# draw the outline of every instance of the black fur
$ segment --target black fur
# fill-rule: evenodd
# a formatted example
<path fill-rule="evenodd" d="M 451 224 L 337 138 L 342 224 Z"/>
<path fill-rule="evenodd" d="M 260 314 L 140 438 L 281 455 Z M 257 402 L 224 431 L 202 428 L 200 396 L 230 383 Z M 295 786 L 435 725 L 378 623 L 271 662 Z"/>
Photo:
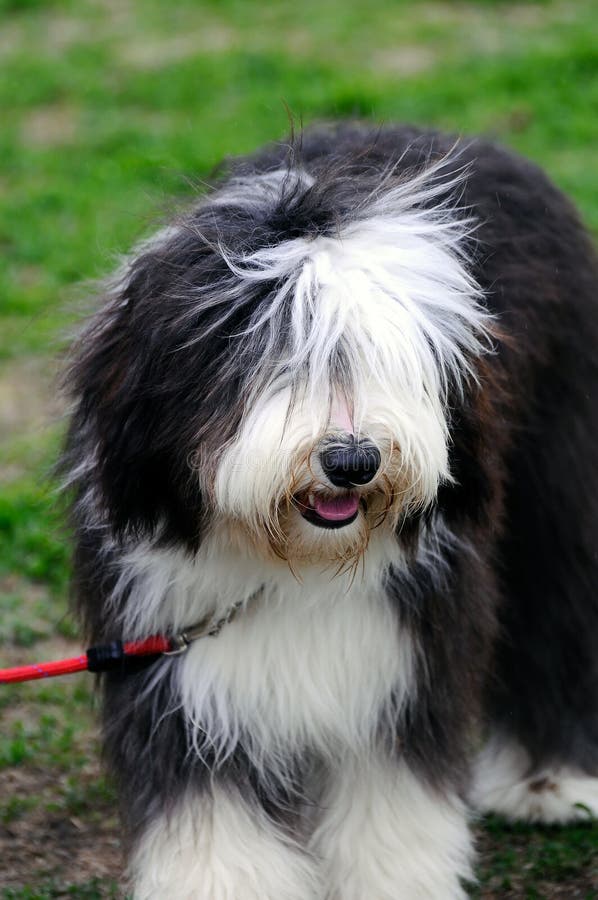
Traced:
<path fill-rule="evenodd" d="M 403 625 L 419 636 L 424 653 L 417 696 L 397 723 L 393 739 L 414 767 L 437 786 L 465 788 L 474 720 L 480 721 L 483 702 L 489 724 L 524 744 L 537 768 L 548 762 L 566 763 L 598 776 L 598 265 L 593 248 L 571 205 L 534 165 L 488 142 L 462 141 L 445 177 L 468 165 L 461 203 L 478 221 L 473 272 L 495 317 L 496 353 L 483 361 L 480 390 L 470 385 L 464 398 L 454 395 L 451 425 L 451 468 L 456 482 L 442 487 L 431 517 L 441 516 L 457 540 L 444 548 L 444 575 L 435 579 L 415 562 L 408 573 L 391 572 L 387 588 Z M 91 640 L 115 637 L 113 613 L 102 607 L 110 585 L 110 554 L 161 527 L 160 540 L 195 550 L 200 543 L 205 507 L 189 459 L 200 441 L 214 460 L 238 424 L 264 335 L 258 334 L 238 355 L 233 336 L 245 328 L 269 297 L 263 288 L 244 294 L 222 322 L 217 298 L 235 282 L 214 246 L 245 252 L 300 236 L 336 233 L 385 177 L 403 179 L 453 149 L 454 138 L 413 128 L 345 125 L 309 129 L 295 142 L 274 144 L 252 157 L 227 162 L 221 178 L 249 178 L 282 168 L 305 170 L 315 177 L 314 187 L 305 190 L 292 179 L 276 205 L 198 202 L 175 235 L 136 258 L 76 349 L 68 383 L 75 405 L 64 463 L 70 472 L 97 448 L 94 464 L 75 478 L 76 597 Z M 139 828 L 156 807 L 169 807 L 180 793 L 206 784 L 212 761 L 193 756 L 180 712 L 164 717 L 169 681 L 161 681 L 159 694 L 145 690 L 156 674 L 152 669 L 109 677 L 104 686 L 107 753 L 120 782 L 131 829 Z M 289 796 L 258 782 L 241 745 L 220 775 L 250 788 L 268 809 L 288 810 Z M 401 540 L 416 545 L 422 523 L 414 518 L 402 524 Z M 87 518 L 90 492 L 103 516 L 102 527 L 94 529 Z M 106 530 L 116 539 L 116 550 L 104 548 Z M 213 300 L 194 313 L 200 293 Z"/>

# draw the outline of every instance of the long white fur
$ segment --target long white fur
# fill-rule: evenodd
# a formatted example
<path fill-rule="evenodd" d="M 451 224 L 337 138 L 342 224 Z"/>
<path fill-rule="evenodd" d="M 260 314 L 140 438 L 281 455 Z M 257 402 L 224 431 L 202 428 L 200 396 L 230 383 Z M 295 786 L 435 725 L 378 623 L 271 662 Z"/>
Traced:
<path fill-rule="evenodd" d="M 391 765 L 379 758 L 347 754 L 342 765 L 329 772 L 325 789 L 312 813 L 318 822 L 305 848 L 294 843 L 257 806 L 249 806 L 237 791 L 215 786 L 209 795 L 187 796 L 172 818 L 152 821 L 135 850 L 130 867 L 135 900 L 157 900 L 167 893 L 178 900 L 334 900 L 425 900 L 433 897 L 460 900 L 466 896 L 459 879 L 471 879 L 472 846 L 463 802 L 454 796 L 442 796 L 425 787 L 404 765 Z"/>
<path fill-rule="evenodd" d="M 291 387 L 267 388 L 248 411 L 236 437 L 221 456 L 213 488 L 217 507 L 226 515 L 240 518 L 247 523 L 264 521 L 270 509 L 284 498 L 298 461 L 315 448 L 316 466 L 318 439 L 327 436 L 328 393 L 295 399 L 291 406 Z M 357 413 L 356 433 L 377 445 L 382 455 L 381 475 L 385 471 L 394 449 L 400 448 L 402 464 L 410 479 L 406 489 L 405 505 L 425 505 L 433 499 L 441 481 L 450 478 L 445 417 L 441 406 L 432 402 L 424 395 L 416 402 L 415 396 L 407 391 L 397 394 L 364 377 L 364 399 Z"/>
<path fill-rule="evenodd" d="M 240 737 L 257 769 L 283 780 L 290 760 L 299 753 L 310 752 L 338 761 L 347 746 L 367 753 L 385 719 L 391 727 L 408 693 L 413 697 L 415 651 L 409 636 L 399 631 L 379 578 L 362 580 L 345 574 L 333 579 L 315 573 L 305 573 L 302 585 L 291 578 L 269 587 L 269 596 L 234 621 L 220 636 L 219 645 L 194 646 L 182 664 L 180 687 L 183 704 L 192 721 L 200 723 L 215 738 L 217 755 L 226 756 Z"/>
<path fill-rule="evenodd" d="M 211 735 L 211 748 L 221 760 L 231 754 L 240 739 L 259 771 L 284 783 L 296 753 L 308 750 L 337 761 L 348 747 L 368 753 L 385 718 L 392 724 L 407 696 L 414 697 L 414 672 L 417 650 L 409 634 L 400 631 L 385 592 L 385 576 L 390 563 L 402 564 L 396 542 L 386 535 L 378 535 L 369 551 L 364 573 L 337 575 L 317 567 L 305 568 L 300 583 L 283 563 L 268 568 L 256 560 L 239 558 L 238 549 L 225 546 L 222 534 L 207 542 L 194 562 L 173 550 L 139 549 L 129 556 L 119 590 L 132 590 L 124 613 L 123 632 L 132 637 L 185 627 L 210 612 L 224 613 L 234 601 L 246 601 L 248 607 L 215 638 L 206 638 L 191 646 L 178 668 L 178 699 L 185 711 L 197 752 L 201 753 L 205 734 Z"/>
<path fill-rule="evenodd" d="M 267 327 L 270 335 L 260 364 L 268 379 L 283 370 L 301 374 L 307 368 L 312 389 L 330 385 L 330 362 L 342 348 L 355 384 L 359 387 L 366 371 L 385 388 L 415 391 L 419 401 L 425 394 L 434 399 L 447 388 L 450 379 L 459 383 L 465 371 L 471 371 L 469 357 L 477 355 L 485 349 L 488 315 L 480 304 L 482 293 L 467 269 L 465 242 L 474 225 L 452 202 L 440 199 L 461 188 L 464 172 L 443 183 L 442 176 L 448 160 L 442 160 L 415 177 L 368 199 L 335 237 L 297 238 L 238 257 L 221 245 L 220 251 L 240 285 L 259 282 L 278 286 L 247 327 L 246 335 Z M 292 302 L 290 352 L 281 360 L 275 354 L 289 298 Z M 431 209 L 422 206 L 435 202 Z"/>
<path fill-rule="evenodd" d="M 277 828 L 259 807 L 248 806 L 237 792 L 215 787 L 211 793 L 200 798 L 189 795 L 171 819 L 156 818 L 149 826 L 138 845 L 130 862 L 130 874 L 134 900 L 163 900 L 167 897 L 177 900 L 321 900 L 324 895 L 317 869 L 312 859 Z"/>
<path fill-rule="evenodd" d="M 411 900 L 466 898 L 459 879 L 470 879 L 473 850 L 467 824 L 464 803 L 455 796 L 442 796 L 429 789 L 404 765 L 377 759 L 368 759 L 367 764 L 355 757 L 350 757 L 336 770 L 322 801 L 322 819 L 309 845 L 322 861 L 325 880 L 328 886 L 327 900 Z"/>
<path fill-rule="evenodd" d="M 210 197 L 210 203 L 222 206 L 241 207 L 247 206 L 253 209 L 258 205 L 268 208 L 276 205 L 287 191 L 311 187 L 315 180 L 313 176 L 303 169 L 295 168 L 290 170 L 280 169 L 265 173 L 234 177 L 219 191 Z"/>

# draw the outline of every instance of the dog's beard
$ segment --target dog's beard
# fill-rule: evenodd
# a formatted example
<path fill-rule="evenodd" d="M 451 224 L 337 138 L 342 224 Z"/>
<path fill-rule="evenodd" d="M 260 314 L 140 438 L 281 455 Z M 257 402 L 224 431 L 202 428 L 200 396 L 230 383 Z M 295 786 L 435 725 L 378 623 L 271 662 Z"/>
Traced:
<path fill-rule="evenodd" d="M 375 481 L 363 488 L 339 490 L 316 478 L 309 464 L 311 453 L 306 454 L 298 463 L 283 495 L 273 498 L 266 515 L 257 514 L 251 521 L 235 522 L 233 528 L 237 538 L 248 539 L 255 551 L 265 558 L 284 562 L 294 571 L 305 565 L 318 565 L 338 572 L 358 569 L 374 533 L 385 530 L 396 531 L 403 519 L 421 509 L 425 501 L 419 493 L 417 476 L 404 465 L 399 451 L 391 449 Z M 341 511 L 331 518 L 323 519 L 317 512 L 335 508 Z M 342 510 L 348 514 L 343 519 Z"/>
<path fill-rule="evenodd" d="M 270 545 L 277 556 L 286 560 L 291 568 L 300 564 L 318 564 L 341 570 L 356 568 L 368 548 L 373 530 L 379 528 L 388 520 L 391 510 L 386 495 L 377 491 L 358 498 L 356 512 L 347 523 L 332 527 L 322 527 L 307 518 L 298 498 L 279 512 L 278 518 L 280 526 L 278 538 Z"/>

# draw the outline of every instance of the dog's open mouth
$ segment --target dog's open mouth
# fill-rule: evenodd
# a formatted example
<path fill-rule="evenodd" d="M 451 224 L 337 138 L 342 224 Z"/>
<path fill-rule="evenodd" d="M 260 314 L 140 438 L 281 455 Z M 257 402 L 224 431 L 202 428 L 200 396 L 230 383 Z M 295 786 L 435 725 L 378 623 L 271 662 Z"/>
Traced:
<path fill-rule="evenodd" d="M 352 492 L 331 498 L 312 494 L 304 495 L 300 498 L 295 498 L 295 503 L 301 514 L 308 522 L 319 527 L 331 529 L 337 529 L 352 523 L 358 517 L 360 502 L 358 493 Z"/>

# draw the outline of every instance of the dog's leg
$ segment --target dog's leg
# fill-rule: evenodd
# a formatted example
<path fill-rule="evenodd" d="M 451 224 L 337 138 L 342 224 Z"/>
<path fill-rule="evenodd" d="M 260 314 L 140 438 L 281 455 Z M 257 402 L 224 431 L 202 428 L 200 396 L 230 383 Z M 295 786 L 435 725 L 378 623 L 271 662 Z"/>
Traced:
<path fill-rule="evenodd" d="M 494 811 L 510 819 L 562 823 L 598 814 L 598 488 L 598 363 L 594 281 L 585 282 L 582 250 L 571 262 L 571 269 L 581 281 L 569 284 L 570 295 L 562 300 L 568 316 L 555 336 L 554 365 L 546 366 L 537 380 L 535 400 L 512 454 L 505 501 L 506 529 L 499 545 L 501 584 L 505 599 L 500 612 L 502 628 L 497 648 L 497 670 L 488 691 L 491 738 L 479 761 L 473 801 L 481 811 Z"/>
<path fill-rule="evenodd" d="M 466 896 L 460 881 L 471 877 L 472 846 L 467 824 L 464 804 L 453 794 L 442 794 L 425 785 L 405 764 L 378 759 L 360 761 L 356 760 L 340 769 L 332 776 L 323 801 L 322 817 L 312 839 L 312 848 L 320 857 L 327 884 L 326 900 L 416 900 L 423 897 L 450 900 Z"/>
<path fill-rule="evenodd" d="M 159 817 L 146 828 L 131 858 L 130 871 L 134 900 L 279 900 L 320 900 L 322 893 L 319 889 L 316 868 L 307 853 L 291 842 L 256 803 L 249 804 L 236 789 L 219 786 L 200 795 L 189 795 L 169 817 Z"/>

